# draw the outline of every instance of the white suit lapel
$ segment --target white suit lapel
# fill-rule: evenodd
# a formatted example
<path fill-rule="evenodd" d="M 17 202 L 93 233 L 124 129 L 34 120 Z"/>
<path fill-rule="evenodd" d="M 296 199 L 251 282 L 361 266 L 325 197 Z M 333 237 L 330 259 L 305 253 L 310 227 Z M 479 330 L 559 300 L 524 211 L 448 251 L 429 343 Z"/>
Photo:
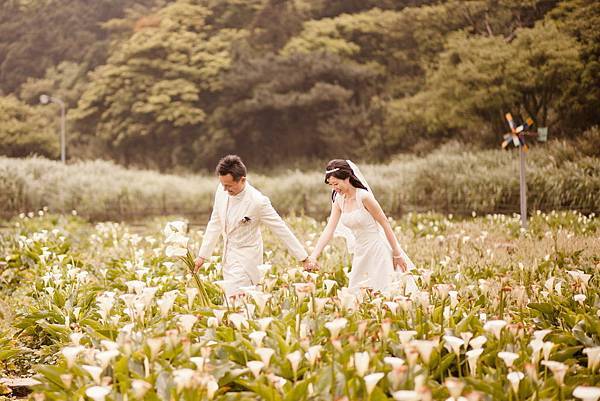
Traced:
<path fill-rule="evenodd" d="M 246 187 L 241 201 L 241 206 L 234 215 L 228 216 L 232 218 L 226 219 L 232 223 L 228 224 L 226 228 L 226 234 L 229 234 L 237 228 L 239 227 L 243 218 L 248 215 L 248 212 L 252 205 L 253 193 L 253 187 L 248 183 L 246 183 Z M 225 199 L 226 209 L 228 199 Z M 227 194 L 226 198 L 230 197 Z M 226 212 L 229 213 L 229 211 Z"/>

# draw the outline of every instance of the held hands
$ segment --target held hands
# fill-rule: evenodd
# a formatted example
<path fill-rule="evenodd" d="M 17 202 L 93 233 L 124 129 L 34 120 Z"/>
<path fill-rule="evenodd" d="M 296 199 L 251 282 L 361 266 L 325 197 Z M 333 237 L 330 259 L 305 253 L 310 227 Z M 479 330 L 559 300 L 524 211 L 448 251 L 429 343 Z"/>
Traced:
<path fill-rule="evenodd" d="M 206 259 L 200 256 L 195 260 L 195 264 L 193 272 L 195 274 L 198 272 L 204 263 Z"/>
<path fill-rule="evenodd" d="M 393 265 L 395 269 L 399 269 L 402 273 L 407 271 L 407 266 L 406 262 L 402 256 L 400 255 L 394 254 L 393 257 Z"/>
<path fill-rule="evenodd" d="M 313 259 L 309 257 L 302 261 L 303 265 L 305 271 L 311 272 L 319 270 L 320 267 L 317 262 Z"/>

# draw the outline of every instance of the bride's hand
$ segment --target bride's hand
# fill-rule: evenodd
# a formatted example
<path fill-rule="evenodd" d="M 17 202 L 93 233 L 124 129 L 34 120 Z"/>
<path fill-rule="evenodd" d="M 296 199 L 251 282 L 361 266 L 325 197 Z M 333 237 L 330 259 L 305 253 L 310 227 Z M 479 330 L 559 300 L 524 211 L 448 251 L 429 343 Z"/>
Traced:
<path fill-rule="evenodd" d="M 393 260 L 394 268 L 400 269 L 400 271 L 405 272 L 407 271 L 407 266 L 406 262 L 402 256 L 398 255 L 393 255 Z"/>
<path fill-rule="evenodd" d="M 320 267 L 316 261 L 316 260 L 313 259 L 309 257 L 304 261 L 303 266 L 305 271 L 312 272 L 319 270 L 319 266 Z"/>

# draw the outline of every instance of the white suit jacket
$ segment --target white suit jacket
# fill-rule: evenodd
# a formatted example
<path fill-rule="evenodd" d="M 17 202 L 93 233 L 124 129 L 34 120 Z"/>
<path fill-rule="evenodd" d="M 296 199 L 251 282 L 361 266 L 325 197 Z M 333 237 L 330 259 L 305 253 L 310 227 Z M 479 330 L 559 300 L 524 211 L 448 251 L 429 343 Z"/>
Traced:
<path fill-rule="evenodd" d="M 223 264 L 224 268 L 235 265 L 242 267 L 255 283 L 260 280 L 260 273 L 257 266 L 263 263 L 263 243 L 260 228 L 261 223 L 265 224 L 286 246 L 292 255 L 299 260 L 304 260 L 308 255 L 304 248 L 272 206 L 270 200 L 247 182 L 245 191 L 236 215 L 228 220 L 233 222 L 226 227 L 225 216 L 227 209 L 228 196 L 220 183 L 216 191 L 212 213 L 204 235 L 203 241 L 199 251 L 199 256 L 207 259 L 211 256 L 220 236 L 224 237 Z"/>

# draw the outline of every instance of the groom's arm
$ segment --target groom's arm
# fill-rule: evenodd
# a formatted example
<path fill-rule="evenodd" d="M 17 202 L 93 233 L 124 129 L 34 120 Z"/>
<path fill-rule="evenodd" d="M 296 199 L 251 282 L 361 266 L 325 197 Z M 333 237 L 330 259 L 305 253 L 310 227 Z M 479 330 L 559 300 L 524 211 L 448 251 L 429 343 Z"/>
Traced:
<path fill-rule="evenodd" d="M 308 258 L 308 254 L 300 242 L 295 236 L 280 216 L 275 210 L 271 204 L 270 200 L 266 197 L 261 200 L 260 215 L 260 219 L 286 246 L 294 257 L 300 261 L 304 261 Z"/>
<path fill-rule="evenodd" d="M 216 193 L 212 211 L 210 219 L 208 223 L 204 234 L 203 239 L 198 255 L 199 258 L 206 259 L 212 256 L 214 249 L 222 231 L 222 225 L 221 218 L 218 213 L 217 202 L 218 193 Z"/>

